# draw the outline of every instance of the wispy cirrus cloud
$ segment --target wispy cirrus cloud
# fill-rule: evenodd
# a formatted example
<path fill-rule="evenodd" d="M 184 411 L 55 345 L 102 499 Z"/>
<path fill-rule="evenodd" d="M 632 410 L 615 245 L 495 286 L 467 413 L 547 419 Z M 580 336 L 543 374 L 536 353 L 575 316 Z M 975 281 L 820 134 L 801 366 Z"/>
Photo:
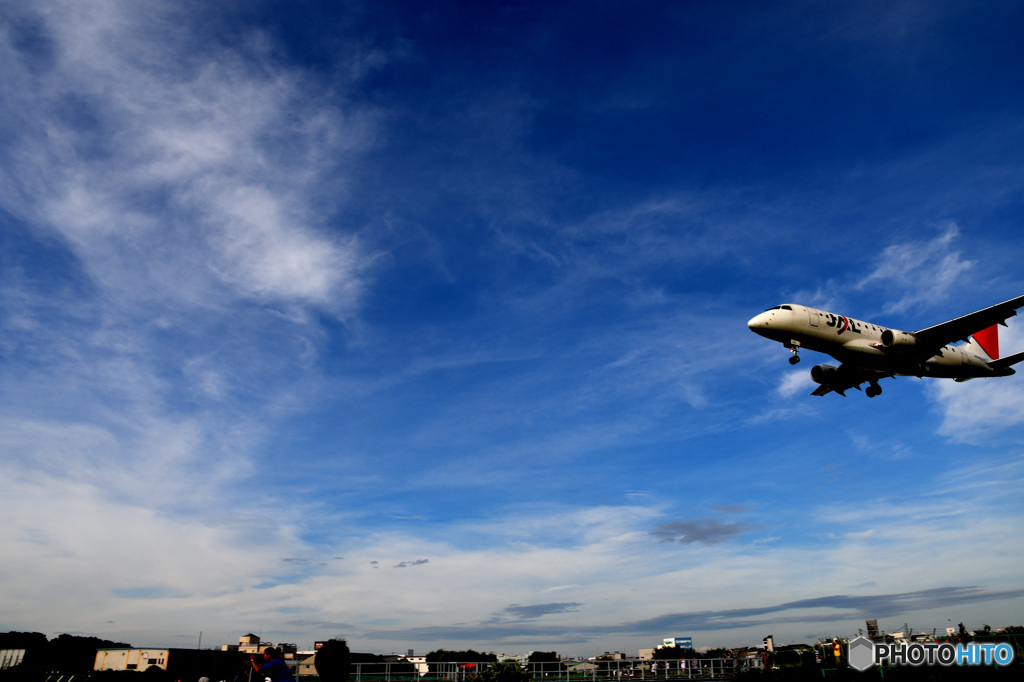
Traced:
<path fill-rule="evenodd" d="M 956 248 L 956 242 L 960 235 L 959 227 L 952 220 L 943 225 L 939 234 L 930 239 L 910 241 L 887 246 L 876 262 L 872 271 L 857 285 L 860 290 L 884 282 L 887 291 L 897 294 L 896 298 L 887 302 L 882 309 L 886 313 L 901 313 L 920 303 L 933 304 L 944 299 L 955 286 L 963 281 L 964 275 L 974 267 L 975 261 L 965 260 Z"/>
<path fill-rule="evenodd" d="M 8 576 L 7 585 L 23 596 L 9 608 L 13 618 L 44 591 L 70 603 L 72 592 L 105 594 L 109 603 L 85 599 L 81 608 L 130 616 L 138 602 L 211 595 L 292 581 L 312 569 L 310 562 L 286 560 L 307 555 L 291 510 L 271 493 L 250 500 L 242 484 L 252 476 L 266 427 L 316 391 L 318 377 L 311 369 L 322 335 L 308 317 L 311 308 L 347 322 L 358 312 L 371 259 L 356 231 L 328 224 L 345 200 L 351 166 L 373 144 L 374 107 L 344 108 L 316 97 L 313 76 L 286 66 L 265 35 L 241 31 L 235 44 L 209 39 L 204 21 L 188 3 L 63 2 L 55 0 L 0 9 L 0 111 L 6 122 L 0 153 L 0 203 L 5 233 L 1 326 L 5 359 L 11 363 L 0 391 L 0 444 L 16 467 L 0 486 L 5 541 L 19 546 L 6 557 L 14 565 L 48 564 L 53 570 Z M 248 548 L 257 543 L 269 556 L 266 566 L 253 573 Z M 99 538 L 111 527 L 121 527 L 134 541 L 118 545 Z M 178 559 L 201 554 L 209 582 Z M 58 577 L 72 563 L 74 580 Z M 25 525 L 24 508 L 39 509 Z M 67 608 L 68 627 L 80 617 Z M 345 88 L 352 81 L 339 78 L 332 87 Z M 164 541 L 177 549 L 168 557 Z"/>
<path fill-rule="evenodd" d="M 870 310 L 882 314 L 904 313 L 923 303 L 930 309 L 945 300 L 975 265 L 975 261 L 965 259 L 957 247 L 961 234 L 959 227 L 954 221 L 947 221 L 934 228 L 923 230 L 925 237 L 892 241 L 878 253 L 871 253 L 864 259 L 869 270 L 866 275 L 859 271 L 850 271 L 847 276 L 832 277 L 820 282 L 812 289 L 799 289 L 791 295 L 791 299 L 836 312 L 841 309 L 855 316 L 865 316 Z M 849 310 L 851 292 L 878 292 L 873 301 L 859 312 Z"/>
<path fill-rule="evenodd" d="M 3 110 L 9 125 L 0 180 L 0 197 L 5 207 L 41 229 L 56 232 L 70 243 L 96 282 L 117 289 L 117 296 L 179 298 L 208 304 L 210 297 L 241 296 L 259 301 L 312 303 L 347 315 L 358 304 L 367 257 L 355 236 L 328 236 L 321 216 L 345 194 L 345 171 L 372 140 L 371 110 L 343 111 L 309 97 L 307 77 L 278 63 L 256 37 L 239 50 L 204 43 L 202 33 L 186 30 L 185 9 L 170 3 L 64 3 L 56 1 L 24 8 L 0 47 L 5 57 Z M 45 69 L 47 78 L 27 87 L 37 69 Z M 30 44 L 49 44 L 44 59 Z"/>

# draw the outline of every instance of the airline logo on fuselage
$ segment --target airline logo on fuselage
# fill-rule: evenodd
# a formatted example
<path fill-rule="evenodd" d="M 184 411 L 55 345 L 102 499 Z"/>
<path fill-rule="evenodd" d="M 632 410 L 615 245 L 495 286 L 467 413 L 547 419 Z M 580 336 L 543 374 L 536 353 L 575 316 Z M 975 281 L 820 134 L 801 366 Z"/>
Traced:
<path fill-rule="evenodd" d="M 830 327 L 837 327 L 837 334 L 841 335 L 848 330 L 853 333 L 862 333 L 855 320 L 842 316 L 838 316 L 831 313 L 824 313 L 826 320 L 826 325 Z"/>

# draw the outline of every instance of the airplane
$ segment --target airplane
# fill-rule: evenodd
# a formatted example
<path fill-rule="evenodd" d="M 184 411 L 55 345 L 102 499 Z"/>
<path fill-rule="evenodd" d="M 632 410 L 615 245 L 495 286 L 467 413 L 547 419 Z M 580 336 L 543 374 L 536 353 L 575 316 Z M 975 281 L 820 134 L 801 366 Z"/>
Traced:
<path fill-rule="evenodd" d="M 999 358 L 998 325 L 1006 326 L 1006 320 L 1016 315 L 1016 310 L 1024 306 L 1023 295 L 912 333 L 857 320 L 793 303 L 778 305 L 752 318 L 747 325 L 755 333 L 781 343 L 791 351 L 790 364 L 800 362 L 799 350 L 807 349 L 827 354 L 841 363 L 838 367 L 827 364 L 816 365 L 810 372 L 811 379 L 819 385 L 810 395 L 823 396 L 833 391 L 845 398 L 845 391 L 869 383 L 864 392 L 869 398 L 881 394 L 880 378 L 900 376 L 951 378 L 959 382 L 974 378 L 1008 376 L 1016 373 L 1011 366 L 1024 360 L 1024 351 L 1003 358 Z M 949 345 L 958 340 L 967 342 L 958 346 Z"/>

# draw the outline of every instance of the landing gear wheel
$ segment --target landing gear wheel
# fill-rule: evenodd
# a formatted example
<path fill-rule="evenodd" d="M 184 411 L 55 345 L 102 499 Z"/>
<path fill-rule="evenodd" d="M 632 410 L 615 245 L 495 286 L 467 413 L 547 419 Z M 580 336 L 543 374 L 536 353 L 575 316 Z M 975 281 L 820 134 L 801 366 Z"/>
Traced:
<path fill-rule="evenodd" d="M 789 362 L 791 365 L 795 365 L 800 362 L 800 360 L 799 356 L 794 354 L 793 356 L 789 358 Z"/>
<path fill-rule="evenodd" d="M 874 386 L 870 386 L 864 390 L 867 397 L 872 398 L 882 393 L 882 388 L 876 385 Z"/>

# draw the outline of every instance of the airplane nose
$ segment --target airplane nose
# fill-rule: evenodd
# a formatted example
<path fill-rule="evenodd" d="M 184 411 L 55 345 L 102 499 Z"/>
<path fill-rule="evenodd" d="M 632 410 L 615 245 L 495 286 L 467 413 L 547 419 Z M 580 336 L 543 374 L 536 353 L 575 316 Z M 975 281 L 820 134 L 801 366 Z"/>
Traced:
<path fill-rule="evenodd" d="M 765 332 L 769 327 L 770 316 L 766 313 L 761 313 L 751 319 L 747 325 L 750 330 L 763 336 Z"/>

